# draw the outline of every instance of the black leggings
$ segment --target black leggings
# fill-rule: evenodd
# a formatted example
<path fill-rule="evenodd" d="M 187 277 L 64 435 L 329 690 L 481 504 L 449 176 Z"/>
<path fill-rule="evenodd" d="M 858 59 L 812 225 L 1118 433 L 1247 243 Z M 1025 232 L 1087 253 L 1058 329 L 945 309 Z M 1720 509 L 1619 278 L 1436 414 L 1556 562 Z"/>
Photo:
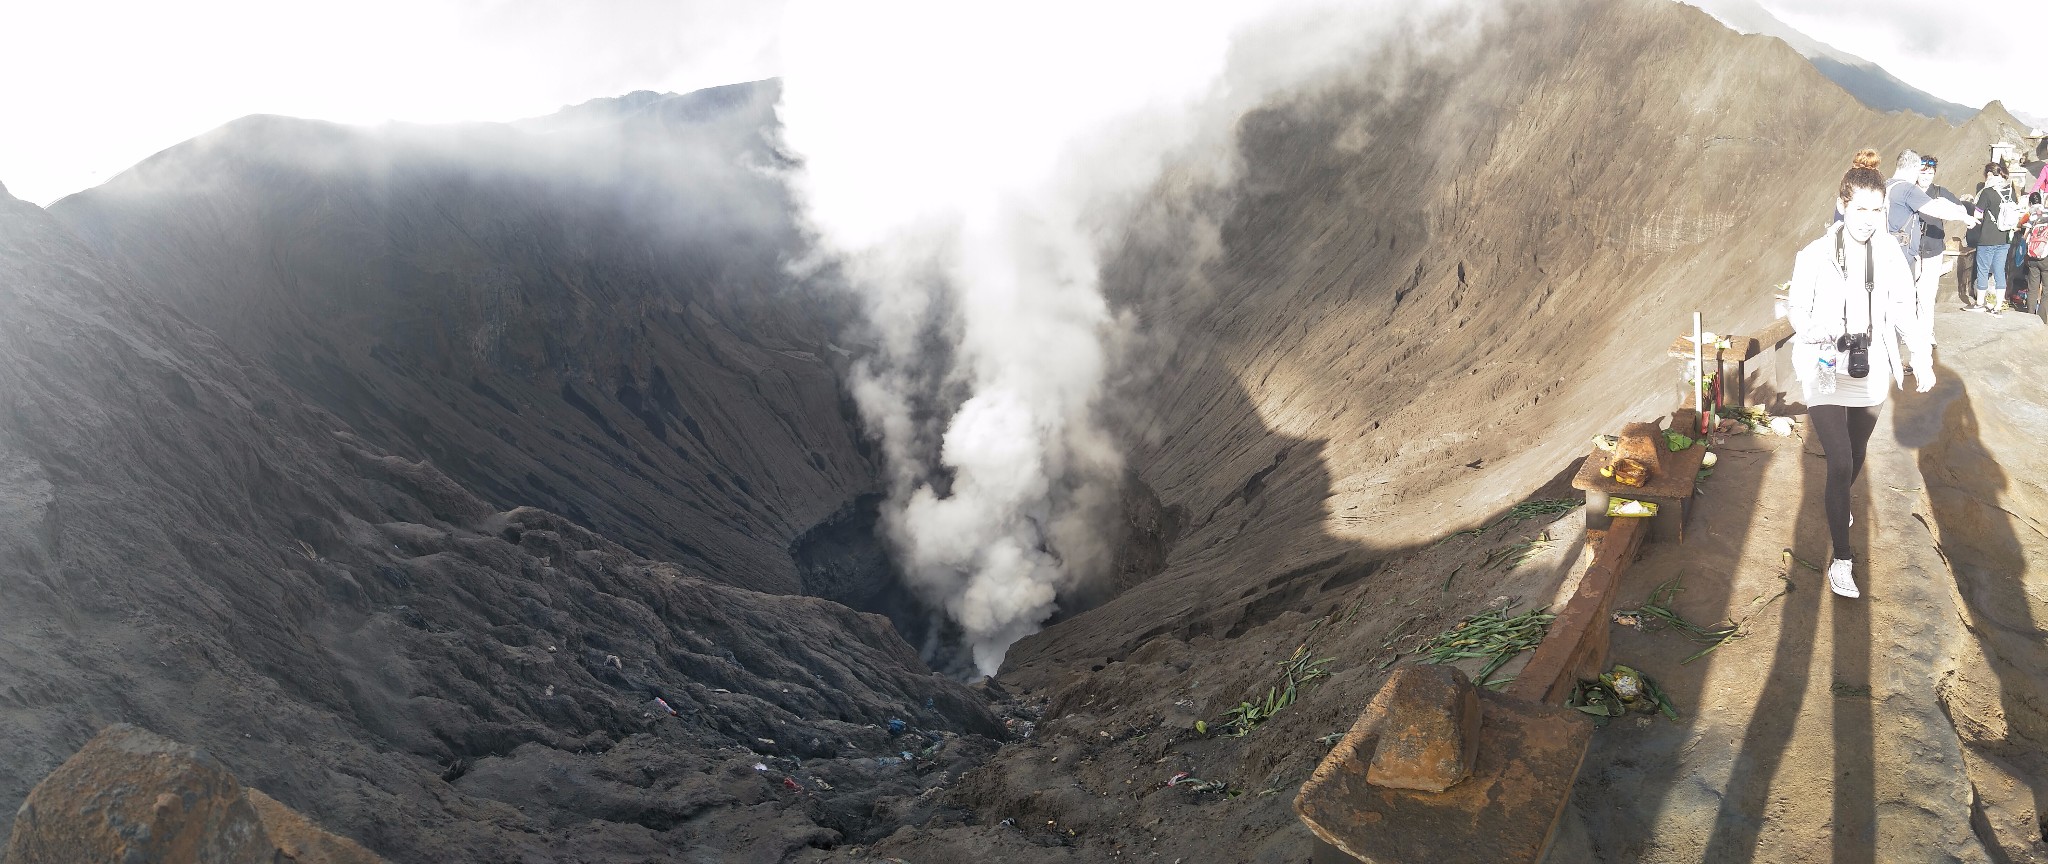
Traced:
<path fill-rule="evenodd" d="M 1956 299 L 1962 303 L 1972 305 L 1976 304 L 1975 277 L 1975 249 L 1970 247 L 1964 247 L 1956 263 Z"/>
<path fill-rule="evenodd" d="M 1824 496 L 1825 508 L 1832 546 L 1831 558 L 1851 559 L 1849 528 L 1851 505 L 1851 488 L 1864 463 L 1868 442 L 1877 424 L 1877 409 L 1873 407 L 1848 407 L 1833 405 L 1819 405 L 1809 407 L 1809 419 L 1826 455 L 1827 473 Z"/>

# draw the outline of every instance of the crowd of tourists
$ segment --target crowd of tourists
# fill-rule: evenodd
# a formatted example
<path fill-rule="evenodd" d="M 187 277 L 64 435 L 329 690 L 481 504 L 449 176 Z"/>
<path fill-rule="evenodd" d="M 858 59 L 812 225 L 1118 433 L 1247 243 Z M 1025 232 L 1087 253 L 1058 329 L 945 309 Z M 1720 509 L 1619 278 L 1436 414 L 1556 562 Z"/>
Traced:
<path fill-rule="evenodd" d="M 2007 309 L 2042 315 L 2048 307 L 2048 165 L 2038 162 L 2019 164 L 1993 160 L 1984 164 L 1982 178 L 1972 195 L 1962 199 L 1936 186 L 1943 198 L 1959 204 L 1973 218 L 1959 240 L 1956 273 L 1957 298 L 1966 310 L 1998 315 Z M 1926 157 L 1925 181 L 1931 181 L 1934 159 Z M 1939 237 L 1940 228 L 1929 224 L 1927 231 Z"/>
<path fill-rule="evenodd" d="M 1995 159 L 1984 164 L 1982 183 L 1965 198 L 1933 183 L 1940 160 L 1909 150 L 1898 155 L 1890 178 L 1880 173 L 1881 157 L 1874 149 L 1857 153 L 1837 189 L 1835 223 L 1798 253 L 1787 299 L 1787 316 L 1794 329 L 1793 362 L 1808 411 L 1808 424 L 1824 450 L 1827 466 L 1823 503 L 1832 547 L 1826 575 L 1833 593 L 1848 598 L 1860 597 L 1851 538 L 1851 488 L 1861 471 L 1880 408 L 1893 388 L 1905 389 L 1908 376 L 1919 393 L 1935 386 L 1933 319 L 1939 284 L 1950 267 L 1949 225 L 1959 223 L 1967 232 L 1954 243 L 1957 295 L 1964 308 L 1998 315 L 2006 307 L 2038 312 L 2048 296 L 2042 274 L 2048 263 L 2048 210 L 2043 204 L 2048 165 L 2015 166 Z"/>

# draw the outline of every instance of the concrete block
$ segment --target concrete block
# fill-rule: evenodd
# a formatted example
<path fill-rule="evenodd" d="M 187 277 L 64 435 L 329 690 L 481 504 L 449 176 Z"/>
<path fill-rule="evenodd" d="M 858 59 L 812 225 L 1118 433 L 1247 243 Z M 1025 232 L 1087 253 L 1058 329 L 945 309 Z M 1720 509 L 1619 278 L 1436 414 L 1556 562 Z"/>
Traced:
<path fill-rule="evenodd" d="M 252 798 L 220 762 L 200 748 L 189 747 L 124 723 L 106 728 L 32 790 L 18 812 L 3 858 L 10 864 L 78 864 L 82 862 L 151 862 L 157 864 L 382 864 L 381 859 L 356 844 L 323 831 L 283 806 L 257 793 Z"/>
<path fill-rule="evenodd" d="M 1371 864 L 1535 864 L 1543 860 L 1561 811 L 1568 800 L 1593 731 L 1590 718 L 1572 708 L 1528 703 L 1498 693 L 1480 692 L 1484 721 L 1473 775 L 1440 793 L 1374 786 L 1366 780 L 1366 756 L 1375 747 L 1385 718 L 1369 706 L 1343 740 L 1328 754 L 1295 799 L 1296 813 L 1317 838 L 1352 859 Z"/>
<path fill-rule="evenodd" d="M 1463 672 L 1450 666 L 1410 665 L 1395 670 L 1373 701 L 1382 704 L 1383 717 L 1379 740 L 1367 773 L 1367 782 L 1382 787 L 1441 793 L 1470 775 L 1477 755 L 1481 713 L 1476 689 Z"/>
<path fill-rule="evenodd" d="M 1652 479 L 1660 478 L 1667 472 L 1662 455 L 1666 449 L 1661 428 L 1655 423 L 1628 423 L 1620 434 L 1614 455 L 1615 459 L 1632 459 L 1646 466 Z"/>

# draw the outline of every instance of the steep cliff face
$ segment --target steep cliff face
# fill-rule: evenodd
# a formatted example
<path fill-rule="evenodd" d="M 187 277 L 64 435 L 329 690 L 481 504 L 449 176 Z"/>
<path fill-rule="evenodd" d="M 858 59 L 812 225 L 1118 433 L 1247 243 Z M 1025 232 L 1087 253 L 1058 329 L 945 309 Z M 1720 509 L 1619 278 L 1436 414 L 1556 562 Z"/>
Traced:
<path fill-rule="evenodd" d="M 102 254 L 146 276 L 142 288 L 266 365 L 295 390 L 391 451 L 430 462 L 497 506 L 538 505 L 570 517 L 645 554 L 689 564 L 726 583 L 786 594 L 803 590 L 786 544 L 872 487 L 874 469 L 836 384 L 832 301 L 796 285 L 785 268 L 801 252 L 792 203 L 770 170 L 785 167 L 772 139 L 773 82 L 720 88 L 680 97 L 645 94 L 595 102 L 523 124 L 362 129 L 279 117 L 249 117 L 159 154 L 103 186 L 58 202 L 51 211 Z"/>
<path fill-rule="evenodd" d="M 175 148 L 46 212 L 0 199 L 0 681 L 0 813 L 103 723 L 123 719 L 211 749 L 245 781 L 397 861 L 702 856 L 804 859 L 807 844 L 887 842 L 910 860 L 1112 860 L 1136 848 L 1191 860 L 1302 860 L 1308 837 L 1285 810 L 1293 788 L 1378 683 L 1393 639 L 1442 627 L 1508 593 L 1535 604 L 1539 577 L 1482 568 L 1485 550 L 1428 543 L 1481 523 L 1553 480 L 1594 433 L 1668 408 L 1678 372 L 1661 353 L 1696 308 L 1718 332 L 1761 326 L 1795 250 L 1818 232 L 1851 152 L 1911 146 L 1948 156 L 1944 184 L 1967 189 L 1968 159 L 2011 120 L 1991 111 L 1962 126 L 1869 112 L 1780 42 L 1736 36 L 1693 8 L 1652 0 L 1500 3 L 1472 32 L 1420 34 L 1366 67 L 1260 106 L 1237 125 L 1238 178 L 1222 189 L 1164 179 L 1108 258 L 1112 303 L 1145 323 L 1150 345 L 1114 408 L 1131 459 L 1116 575 L 1014 650 L 1003 680 L 1046 708 L 1039 736 L 972 773 L 1002 729 L 978 692 L 932 677 L 887 622 L 799 592 L 885 613 L 906 633 L 925 613 L 875 576 L 890 565 L 872 535 L 877 468 L 841 389 L 846 301 L 790 274 L 808 251 L 779 171 L 770 84 L 604 100 L 523 124 L 370 130 L 252 117 Z M 1276 664 L 1311 642 L 1335 673 L 1251 737 L 1224 740 L 1191 732 L 1272 683 Z M 1254 795 L 1226 798 L 1158 784 L 1182 768 Z"/>
<path fill-rule="evenodd" d="M 107 722 L 130 722 L 207 748 L 244 781 L 395 860 L 513 860 L 574 854 L 581 860 L 643 860 L 681 848 L 774 856 L 810 844 L 861 840 L 929 809 L 919 774 L 875 762 L 915 748 L 934 769 L 982 756 L 1004 732 L 975 692 L 930 673 L 884 619 L 819 599 L 755 593 L 712 580 L 701 561 L 651 561 L 549 511 L 489 505 L 432 465 L 377 447 L 259 363 L 156 299 L 150 275 L 99 256 L 43 209 L 0 195 L 0 596 L 0 811 L 9 820 L 28 789 Z"/>
<path fill-rule="evenodd" d="M 1698 309 L 1715 332 L 1749 332 L 1772 319 L 1772 286 L 1787 278 L 1794 253 L 1828 224 L 1835 187 L 1857 148 L 1944 154 L 1943 184 L 1970 188 L 1964 154 L 1982 152 L 2006 121 L 1994 110 L 1963 125 L 1869 111 L 1777 41 L 1737 36 L 1689 6 L 1643 0 L 1507 4 L 1468 48 L 1409 58 L 1261 108 L 1239 124 L 1240 183 L 1226 190 L 1161 186 L 1151 212 L 1180 231 L 1149 226 L 1113 265 L 1113 286 L 1176 346 L 1144 393 L 1134 466 L 1188 520 L 1158 576 L 1018 644 L 1005 668 L 1004 682 L 1050 700 L 1036 747 L 1008 750 L 960 793 L 988 817 L 1038 825 L 1049 814 L 1105 856 L 1118 845 L 1197 860 L 1298 860 L 1309 852 L 1285 805 L 1325 750 L 1316 740 L 1346 727 L 1412 634 L 1437 632 L 1505 597 L 1527 608 L 1550 602 L 1543 566 L 1502 578 L 1483 553 L 1544 529 L 1539 522 L 1436 548 L 1449 532 L 1488 524 L 1509 505 L 1547 487 L 1552 498 L 1589 436 L 1668 411 L 1681 387 L 1665 348 Z M 1191 727 L 1284 685 L 1279 668 L 1300 650 L 1336 660 L 1309 696 L 1242 740 L 1197 736 Z M 899 854 L 937 856 L 1019 848 L 1029 840 L 951 828 L 906 838 Z M 1181 769 L 1249 793 L 1228 803 L 1157 784 Z M 1202 223 L 1220 226 L 1217 257 L 1190 260 Z M 1074 775 L 1075 791 L 1037 796 L 1030 788 Z M 1551 527 L 1563 560 L 1575 550 L 1564 527 Z M 1179 830 L 1135 829 L 1157 818 Z"/>
<path fill-rule="evenodd" d="M 1624 0 L 1564 4 L 1505 4 L 1477 38 L 1438 52 L 1388 56 L 1385 70 L 1368 69 L 1248 114 L 1238 129 L 1244 175 L 1232 190 L 1160 188 L 1152 215 L 1180 231 L 1154 228 L 1116 260 L 1112 285 L 1177 348 L 1137 399 L 1139 475 L 1190 519 L 1159 577 L 1096 611 L 1034 637 L 1013 654 L 1012 667 L 1118 655 L 1159 634 L 1242 633 L 1280 609 L 1313 607 L 1314 586 L 1349 560 L 1370 560 L 1481 522 L 1543 485 L 1620 418 L 1658 415 L 1677 394 L 1679 370 L 1662 352 L 1700 310 L 1710 331 L 1748 332 L 1771 320 L 1772 286 L 1786 279 L 1793 254 L 1828 223 L 1835 186 L 1857 148 L 1979 153 L 2009 120 L 1992 111 L 1959 128 L 1912 115 L 1877 115 L 1826 81 L 1779 41 L 1738 36 L 1691 6 Z M 1197 263 L 1173 251 L 1202 218 L 1220 226 L 1220 255 Z M 1969 189 L 1958 155 L 1939 179 Z"/>

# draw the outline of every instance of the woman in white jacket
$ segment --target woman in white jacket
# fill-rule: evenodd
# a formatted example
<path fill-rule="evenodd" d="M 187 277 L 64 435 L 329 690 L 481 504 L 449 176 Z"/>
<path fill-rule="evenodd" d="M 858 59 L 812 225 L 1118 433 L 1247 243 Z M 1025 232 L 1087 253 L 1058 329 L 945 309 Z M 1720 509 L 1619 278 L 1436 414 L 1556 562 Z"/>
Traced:
<path fill-rule="evenodd" d="M 1850 489 L 1860 472 L 1877 413 L 1892 386 L 1904 387 L 1906 360 L 1897 344 L 1902 340 L 1910 354 L 1918 391 L 1925 392 L 1934 385 L 1931 322 L 1916 314 L 1915 281 L 1901 247 L 1884 234 L 1887 209 L 1885 179 L 1873 169 L 1858 167 L 1845 174 L 1837 195 L 1844 217 L 1796 257 L 1787 314 L 1795 331 L 1793 361 L 1809 410 L 1809 421 L 1825 451 L 1828 469 L 1824 499 L 1832 547 L 1828 578 L 1834 593 L 1851 598 L 1861 596 L 1854 579 L 1850 536 Z M 1867 355 L 1867 373 L 1857 376 L 1860 356 Z M 1856 340 L 1868 343 L 1864 351 L 1853 351 Z"/>

